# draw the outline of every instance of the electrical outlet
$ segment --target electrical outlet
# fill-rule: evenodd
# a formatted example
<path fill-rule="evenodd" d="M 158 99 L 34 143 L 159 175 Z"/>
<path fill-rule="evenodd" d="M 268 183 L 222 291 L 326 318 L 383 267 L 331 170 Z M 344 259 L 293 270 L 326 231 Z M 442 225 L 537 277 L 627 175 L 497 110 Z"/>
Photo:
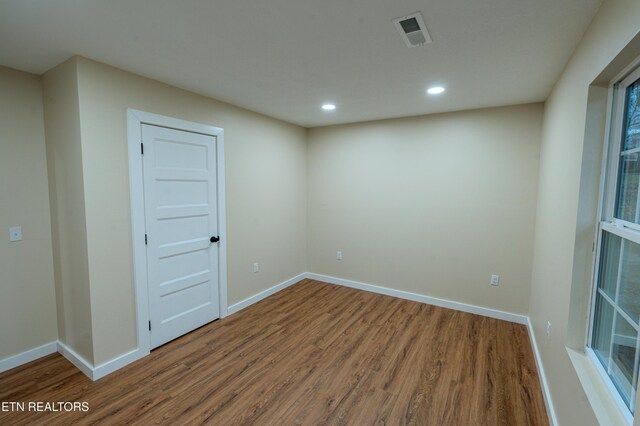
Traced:
<path fill-rule="evenodd" d="M 546 336 L 548 338 L 550 337 L 552 326 L 550 321 L 547 321 Z"/>
<path fill-rule="evenodd" d="M 10 227 L 9 230 L 10 242 L 19 241 L 23 240 L 22 239 L 22 227 L 20 226 L 16 226 L 14 227 Z"/>
<path fill-rule="evenodd" d="M 497 275 L 493 274 L 495 275 L 491 275 L 490 284 L 494 286 L 498 286 L 499 285 L 500 277 L 501 276 Z"/>
<path fill-rule="evenodd" d="M 343 260 L 343 256 L 342 251 L 337 251 L 336 254 L 336 259 L 339 260 Z"/>
<path fill-rule="evenodd" d="M 253 265 L 253 271 L 254 273 L 258 273 L 260 270 L 260 266 L 258 262 L 255 262 Z"/>

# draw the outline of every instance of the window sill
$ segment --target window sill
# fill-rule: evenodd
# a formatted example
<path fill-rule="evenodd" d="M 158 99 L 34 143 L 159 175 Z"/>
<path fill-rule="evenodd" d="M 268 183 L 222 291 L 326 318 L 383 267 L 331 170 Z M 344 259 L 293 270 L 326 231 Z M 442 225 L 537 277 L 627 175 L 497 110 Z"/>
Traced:
<path fill-rule="evenodd" d="M 581 383 L 583 389 L 600 425 L 631 425 L 628 418 L 623 414 L 610 393 L 608 386 L 606 385 L 590 359 L 584 353 L 566 347 L 570 359 Z"/>

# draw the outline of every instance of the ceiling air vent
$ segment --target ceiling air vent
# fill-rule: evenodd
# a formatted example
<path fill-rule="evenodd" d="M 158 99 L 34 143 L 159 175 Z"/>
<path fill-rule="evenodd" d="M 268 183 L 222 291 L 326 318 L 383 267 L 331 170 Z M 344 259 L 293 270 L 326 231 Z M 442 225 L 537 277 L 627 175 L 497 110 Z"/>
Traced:
<path fill-rule="evenodd" d="M 421 13 L 417 12 L 410 15 L 394 19 L 393 22 L 404 41 L 406 45 L 410 48 L 424 45 L 433 42 L 428 32 Z"/>

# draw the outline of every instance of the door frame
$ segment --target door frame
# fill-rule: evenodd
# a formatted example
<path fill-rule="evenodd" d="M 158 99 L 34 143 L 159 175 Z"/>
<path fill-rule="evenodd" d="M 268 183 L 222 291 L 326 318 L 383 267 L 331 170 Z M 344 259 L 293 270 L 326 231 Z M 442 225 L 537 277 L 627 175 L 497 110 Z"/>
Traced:
<path fill-rule="evenodd" d="M 141 150 L 142 137 L 141 132 L 141 125 L 146 124 L 208 135 L 216 138 L 216 155 L 218 226 L 220 238 L 218 260 L 220 319 L 228 316 L 227 295 L 227 265 L 225 179 L 224 158 L 224 129 L 129 108 L 127 113 L 127 128 L 131 217 L 131 232 L 133 255 L 137 343 L 138 349 L 142 351 L 144 356 L 150 353 L 149 312 L 147 261 L 145 239 L 145 218 L 144 195 L 143 162 Z"/>

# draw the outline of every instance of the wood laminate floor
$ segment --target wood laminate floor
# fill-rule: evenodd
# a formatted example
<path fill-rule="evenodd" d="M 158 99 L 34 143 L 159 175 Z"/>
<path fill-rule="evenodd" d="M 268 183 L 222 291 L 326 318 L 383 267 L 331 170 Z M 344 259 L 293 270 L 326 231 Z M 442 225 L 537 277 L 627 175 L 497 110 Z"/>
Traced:
<path fill-rule="evenodd" d="M 219 425 L 252 424 L 262 425 L 321 424 L 371 425 L 375 424 L 450 425 L 548 425 L 547 417 L 528 334 L 524 326 L 475 315 L 309 280 L 305 280 L 232 316 L 216 321 L 155 350 L 147 357 L 95 382 L 91 381 L 61 356 L 54 354 L 0 375 L 0 402 L 88 402 L 88 412 L 0 412 L 0 425 L 27 424 L 212 424 Z"/>

